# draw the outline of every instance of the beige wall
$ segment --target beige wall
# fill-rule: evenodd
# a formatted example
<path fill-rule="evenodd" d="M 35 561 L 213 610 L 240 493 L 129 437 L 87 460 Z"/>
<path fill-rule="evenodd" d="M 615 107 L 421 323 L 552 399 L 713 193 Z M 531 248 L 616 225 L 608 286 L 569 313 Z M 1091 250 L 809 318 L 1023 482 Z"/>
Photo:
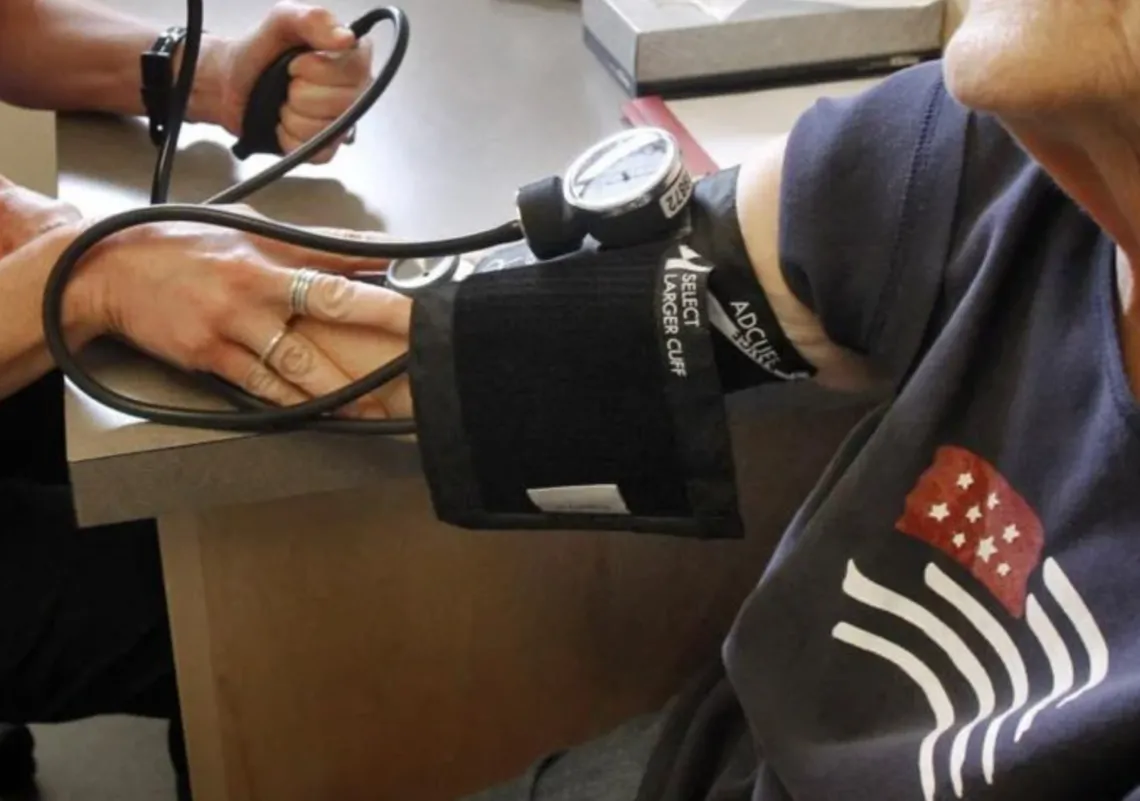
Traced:
<path fill-rule="evenodd" d="M 55 196 L 57 192 L 56 116 L 52 113 L 27 110 L 0 103 L 0 175 L 45 194 Z"/>

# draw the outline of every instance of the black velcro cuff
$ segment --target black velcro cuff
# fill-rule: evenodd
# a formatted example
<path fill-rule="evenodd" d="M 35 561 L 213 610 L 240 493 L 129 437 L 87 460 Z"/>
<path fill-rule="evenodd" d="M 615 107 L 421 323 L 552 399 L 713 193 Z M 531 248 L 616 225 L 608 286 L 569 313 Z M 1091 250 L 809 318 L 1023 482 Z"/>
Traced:
<path fill-rule="evenodd" d="M 796 349 L 784 332 L 757 277 L 746 248 L 737 208 L 738 166 L 705 176 L 696 183 L 690 208 L 690 228 L 688 239 L 690 246 L 717 267 L 708 281 L 713 305 L 710 309 L 717 363 L 727 392 L 774 381 L 802 380 L 814 376 L 817 371 Z"/>
<path fill-rule="evenodd" d="M 410 376 L 415 404 L 419 446 L 436 513 L 445 522 L 471 529 L 613 530 L 712 538 L 742 537 L 726 411 L 709 332 L 706 284 L 710 266 L 673 242 L 607 252 L 584 252 L 507 271 L 480 273 L 416 296 L 412 320 Z"/>

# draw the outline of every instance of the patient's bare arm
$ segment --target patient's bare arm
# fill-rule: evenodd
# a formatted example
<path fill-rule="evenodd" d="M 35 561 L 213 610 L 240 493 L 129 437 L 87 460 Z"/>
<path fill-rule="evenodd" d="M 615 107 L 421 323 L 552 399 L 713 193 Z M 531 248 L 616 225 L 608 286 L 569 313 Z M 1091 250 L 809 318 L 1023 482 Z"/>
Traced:
<path fill-rule="evenodd" d="M 779 248 L 779 203 L 783 165 L 787 138 L 781 137 L 761 146 L 741 167 L 738 189 L 737 205 L 743 236 L 751 263 L 782 328 L 801 355 L 818 369 L 816 381 L 830 388 L 853 391 L 868 390 L 874 383 L 866 362 L 856 354 L 833 343 L 827 336 L 819 320 L 791 291 L 782 275 Z"/>

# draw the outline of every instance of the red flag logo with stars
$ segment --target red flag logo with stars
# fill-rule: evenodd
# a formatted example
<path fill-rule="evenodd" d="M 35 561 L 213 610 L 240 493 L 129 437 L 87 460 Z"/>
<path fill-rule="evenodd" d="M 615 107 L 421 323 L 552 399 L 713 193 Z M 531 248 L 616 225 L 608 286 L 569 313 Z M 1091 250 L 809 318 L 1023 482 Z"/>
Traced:
<path fill-rule="evenodd" d="M 1062 709 L 1102 683 L 1109 672 L 1109 646 L 1089 608 L 1056 560 L 1045 556 L 1046 530 L 1032 507 L 993 465 L 963 447 L 942 446 L 906 497 L 895 528 L 949 557 L 958 568 L 945 571 L 934 558 L 922 570 L 923 593 L 910 598 L 888 586 L 892 576 L 868 577 L 852 559 L 843 578 L 842 591 L 851 601 L 889 614 L 906 623 L 908 636 L 893 638 L 844 621 L 833 627 L 833 639 L 887 662 L 918 688 L 929 706 L 935 724 L 917 747 L 918 778 L 925 801 L 934 801 L 948 777 L 947 797 L 964 797 L 968 764 L 981 764 L 980 780 L 993 785 L 997 774 L 997 748 L 1003 737 L 1017 743 L 1029 733 L 1040 715 Z M 921 649 L 932 645 L 941 651 L 969 688 L 970 698 L 953 698 L 947 688 L 949 682 L 919 656 Z M 971 627 L 986 644 L 986 652 L 975 651 L 957 631 Z M 949 765 L 936 765 L 936 746 L 944 737 L 950 739 Z M 1039 651 L 1043 659 L 1029 660 L 1010 632 Z M 1029 671 L 1029 664 L 1049 666 L 1046 673 Z M 949 606 L 957 620 L 938 616 Z M 978 595 L 991 597 L 997 604 L 983 602 Z M 936 597 L 943 603 L 936 606 L 926 603 Z"/>
<path fill-rule="evenodd" d="M 973 574 L 1015 618 L 1023 616 L 1029 578 L 1038 565 L 1044 542 L 1042 526 L 1033 510 L 996 470 L 981 458 L 962 448 L 945 447 L 938 450 L 936 459 L 907 498 L 905 511 L 897 524 L 898 529 L 943 551 Z"/>

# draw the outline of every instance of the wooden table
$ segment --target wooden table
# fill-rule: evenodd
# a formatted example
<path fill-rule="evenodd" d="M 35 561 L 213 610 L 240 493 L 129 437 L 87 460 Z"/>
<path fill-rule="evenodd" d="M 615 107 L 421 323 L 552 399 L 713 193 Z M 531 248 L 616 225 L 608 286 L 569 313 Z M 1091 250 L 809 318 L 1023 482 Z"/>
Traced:
<path fill-rule="evenodd" d="M 859 407 L 794 390 L 733 399 L 732 424 L 750 533 L 747 541 L 713 544 L 622 534 L 466 532 L 435 520 L 413 446 L 371 438 L 305 434 L 238 436 L 158 426 L 121 417 L 71 391 L 67 400 L 69 448 L 78 512 L 85 525 L 156 516 L 159 522 L 196 801 L 443 801 L 511 776 L 547 750 L 576 742 L 661 703 L 693 669 L 711 657 L 781 530 L 858 412 Z M 507 219 L 516 186 L 563 168 L 575 153 L 619 127 L 620 90 L 583 46 L 577 4 L 560 0 L 404 0 L 413 31 L 406 65 L 386 96 L 359 128 L 358 142 L 328 166 L 302 169 L 251 199 L 260 212 L 301 224 L 385 229 L 405 238 L 451 235 Z M 154 155 L 141 122 L 85 117 L 60 120 L 61 194 L 92 214 L 145 204 Z M 261 158 L 240 166 L 229 157 L 225 134 L 192 126 L 175 173 L 174 201 L 197 201 L 267 163 Z M 196 391 L 155 365 L 121 351 L 92 352 L 105 381 L 151 399 L 188 401 Z M 207 2 L 207 26 L 218 33 L 248 31 L 270 4 Z M 183 4 L 169 0 L 116 0 L 116 4 L 170 25 L 183 19 Z M 331 0 L 329 6 L 348 19 L 368 9 L 360 0 Z"/>

